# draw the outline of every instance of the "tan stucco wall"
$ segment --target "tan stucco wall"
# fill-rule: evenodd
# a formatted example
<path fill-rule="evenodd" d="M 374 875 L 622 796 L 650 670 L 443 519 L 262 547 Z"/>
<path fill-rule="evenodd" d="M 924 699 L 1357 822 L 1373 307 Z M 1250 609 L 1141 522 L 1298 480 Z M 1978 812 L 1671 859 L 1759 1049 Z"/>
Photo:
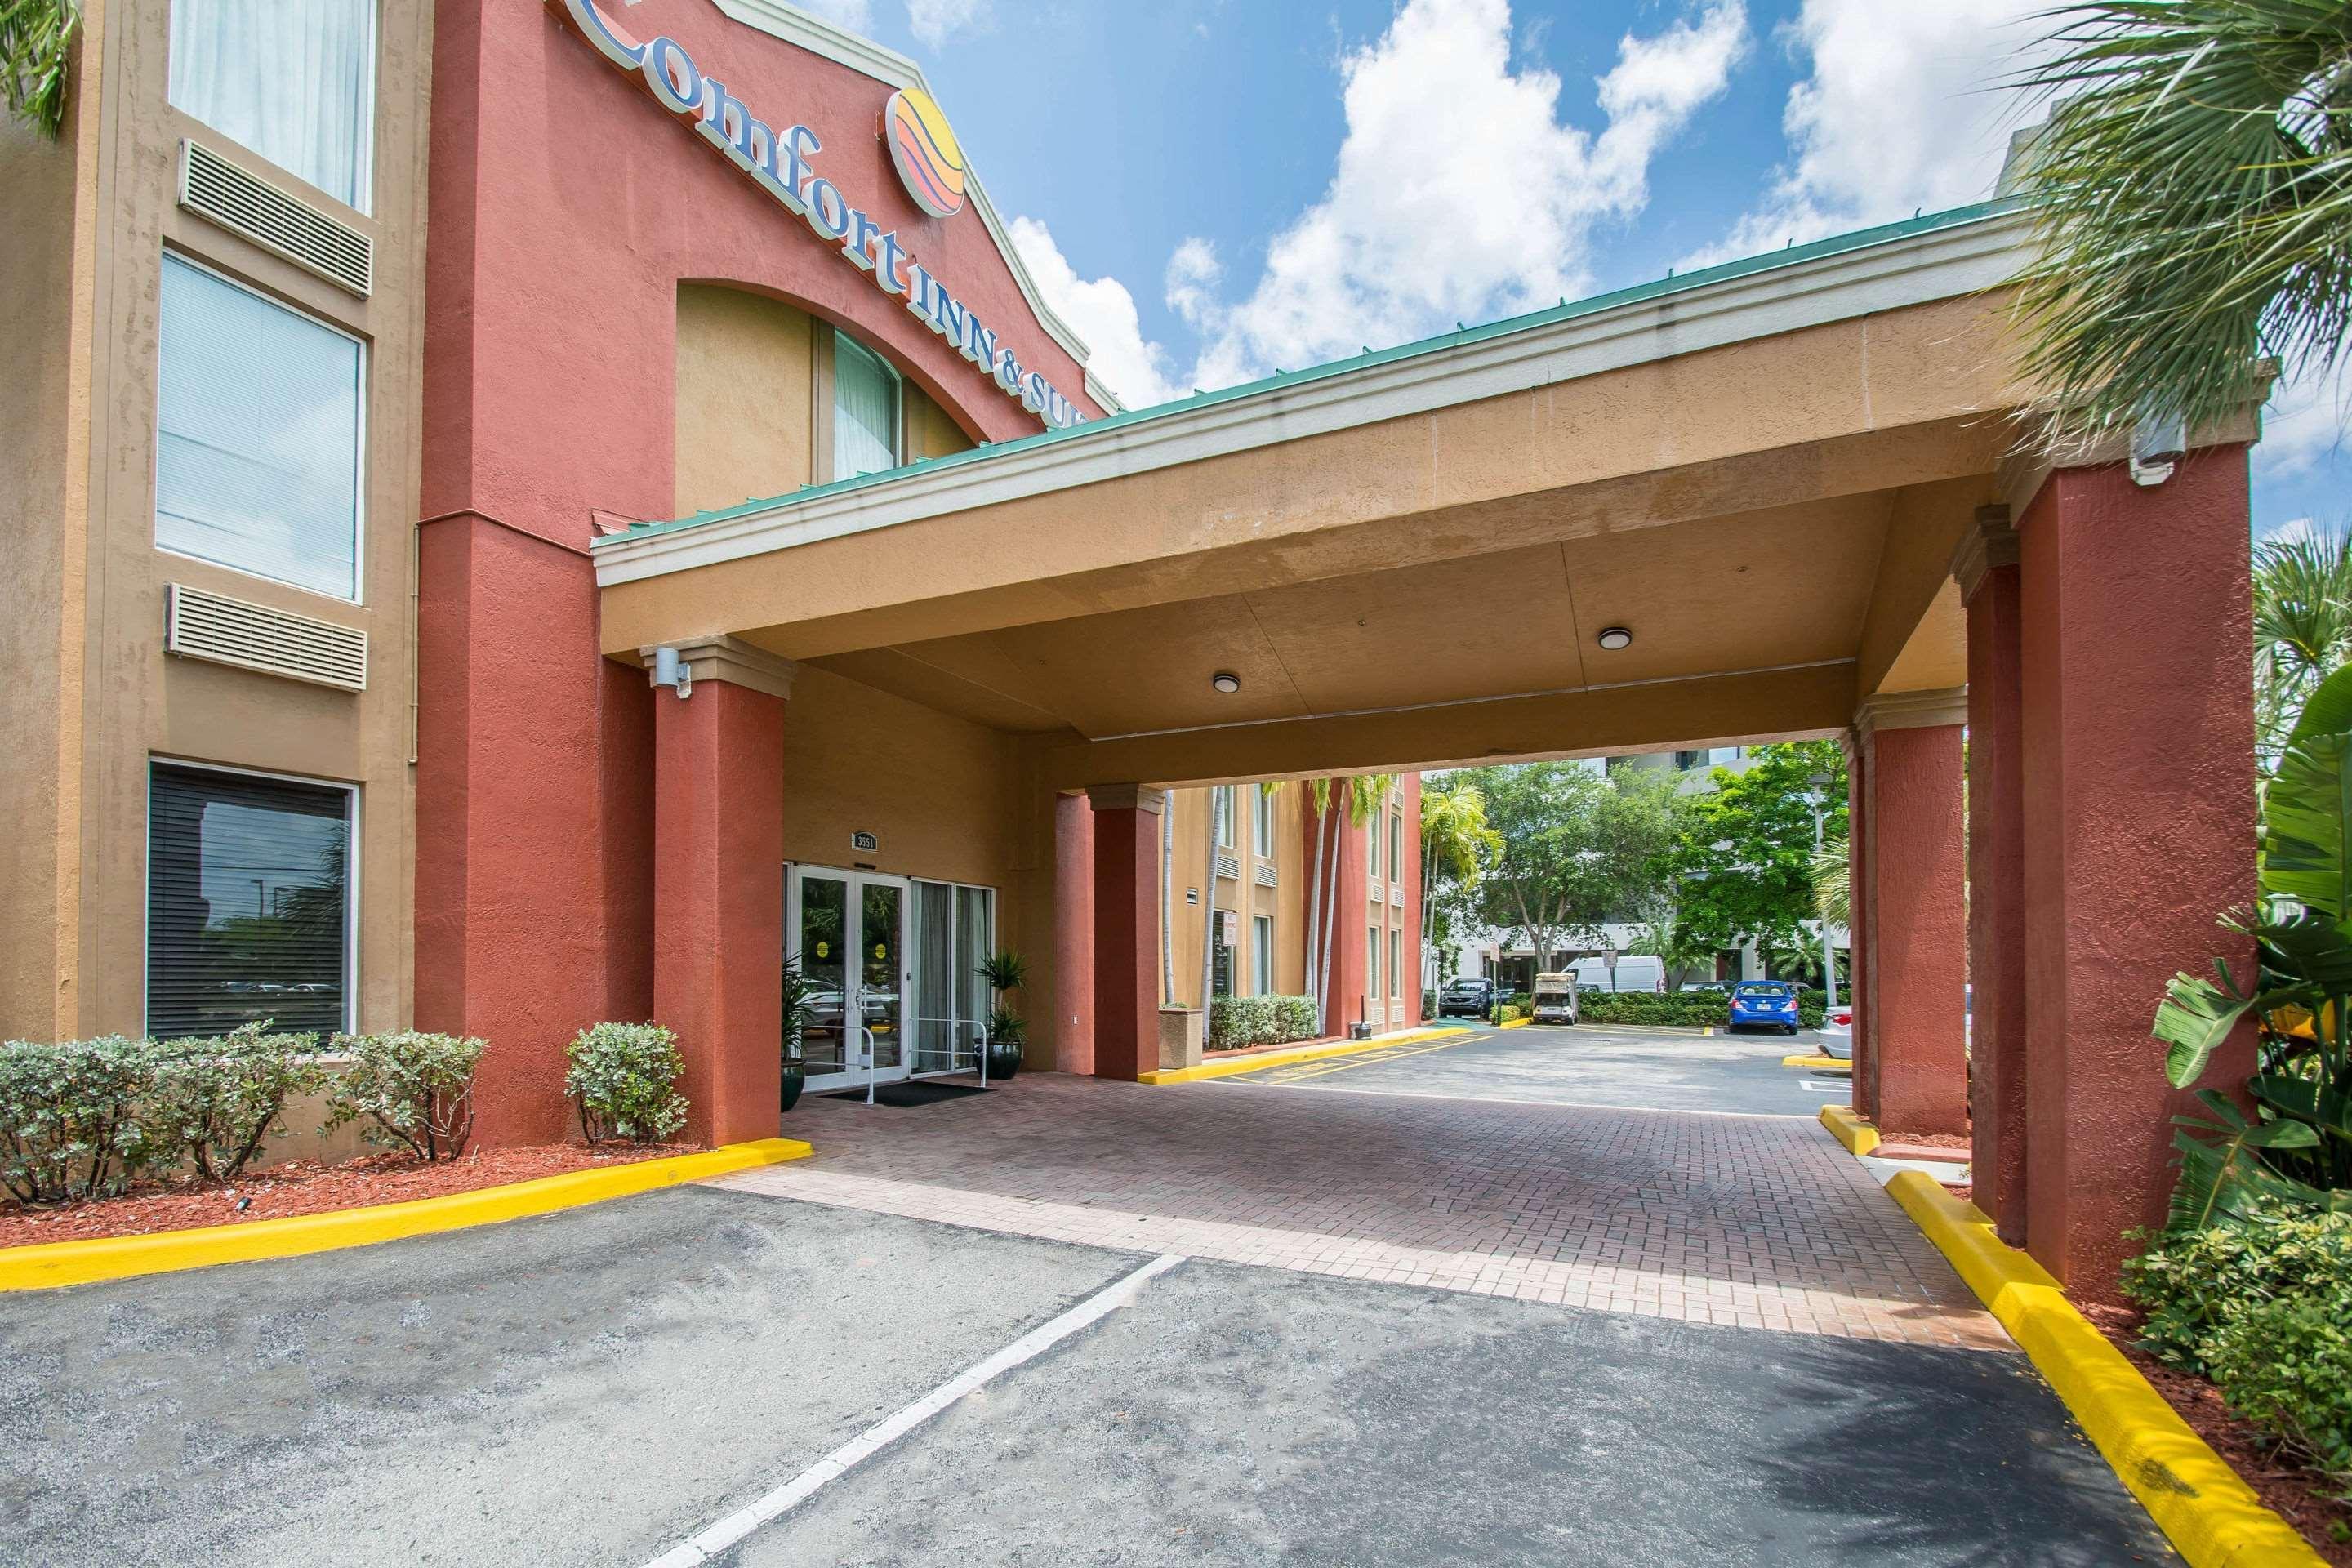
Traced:
<path fill-rule="evenodd" d="M 869 862 L 878 871 L 997 887 L 1002 893 L 1009 876 L 1028 858 L 1019 761 L 1008 737 L 824 671 L 803 668 L 796 677 L 786 713 L 784 753 L 784 849 L 793 861 L 838 867 Z M 877 852 L 852 851 L 849 837 L 856 831 L 873 831 L 880 841 Z M 1000 927 L 1013 918 L 1001 899 Z"/>
<path fill-rule="evenodd" d="M 1306 992 L 1305 956 L 1308 868 L 1304 790 L 1293 786 L 1276 790 L 1273 801 L 1275 837 L 1273 856 L 1258 856 L 1253 841 L 1250 804 L 1258 785 L 1246 783 L 1235 786 L 1235 845 L 1226 852 L 1239 861 L 1240 879 L 1218 877 L 1214 884 L 1214 908 L 1243 910 L 1234 973 L 1236 988 L 1245 994 L 1260 989 L 1254 968 L 1250 920 L 1259 915 L 1273 915 L 1275 970 L 1269 990 L 1287 995 Z M 1211 790 L 1192 787 L 1169 792 L 1175 837 L 1171 857 L 1174 997 L 1186 1005 L 1199 1005 L 1205 921 L 1201 904 L 1186 902 L 1186 891 L 1198 889 L 1208 868 L 1204 854 L 1212 820 Z M 1271 888 L 1257 882 L 1258 867 L 1272 866 L 1276 879 Z"/>
<path fill-rule="evenodd" d="M 834 326 L 782 300 L 724 286 L 687 284 L 677 291 L 674 505 L 679 517 L 782 494 L 830 476 Z M 912 380 L 903 383 L 904 447 L 909 458 L 935 458 L 969 447 L 972 442 Z"/>
<path fill-rule="evenodd" d="M 31 1005 L 20 964 L 1 996 L 6 1033 L 79 1034 L 143 1028 L 147 775 L 154 755 L 360 784 L 358 1024 L 366 1030 L 402 1026 L 411 1018 L 413 842 L 410 756 L 413 694 L 413 542 L 417 516 L 425 145 L 431 7 L 425 0 L 385 0 L 381 8 L 373 213 L 352 213 L 167 106 L 168 7 L 108 7 L 103 72 L 81 76 L 82 113 L 96 91 L 103 135 L 81 193 L 97 216 L 89 260 L 94 328 L 87 431 L 90 531 L 83 556 L 44 568 L 71 583 L 78 569 L 88 573 L 87 624 L 77 648 L 88 673 L 77 738 L 72 712 L 15 745 L 79 744 L 79 784 L 43 835 L 76 868 L 81 907 L 77 952 L 52 969 L 50 986 L 75 998 L 54 1020 Z M 353 605 L 159 552 L 152 540 L 157 305 L 165 247 L 359 336 L 369 344 L 362 603 Z M 176 157 L 180 138 L 190 136 L 375 237 L 375 291 L 363 301 L 175 205 Z M 168 657 L 163 649 L 164 589 L 173 581 L 367 631 L 371 683 L 358 695 Z M 12 310 L 28 291 L 14 265 L 0 269 Z M 54 207 L 54 184 L 35 183 Z"/>
<path fill-rule="evenodd" d="M 75 858 L 72 818 L 79 796 L 63 769 L 79 767 L 79 753 L 60 724 L 69 709 L 61 694 L 79 689 L 81 614 L 88 391 L 92 273 L 90 213 L 76 218 L 76 162 L 94 157 L 99 121 L 74 112 L 57 143 L 42 142 L 13 116 L 0 116 L 0 191 L 5 191 L 8 219 L 0 226 L 0 338 L 11 345 L 10 372 L 0 383 L 0 516 L 7 520 L 8 568 L 0 580 L 0 724 L 9 738 L 9 762 L 0 773 L 0 1035 L 49 1037 L 68 1028 L 75 1006 L 73 942 L 58 941 L 76 922 L 73 879 L 60 874 Z M 86 47 L 79 74 L 85 84 L 96 78 L 94 53 Z"/>

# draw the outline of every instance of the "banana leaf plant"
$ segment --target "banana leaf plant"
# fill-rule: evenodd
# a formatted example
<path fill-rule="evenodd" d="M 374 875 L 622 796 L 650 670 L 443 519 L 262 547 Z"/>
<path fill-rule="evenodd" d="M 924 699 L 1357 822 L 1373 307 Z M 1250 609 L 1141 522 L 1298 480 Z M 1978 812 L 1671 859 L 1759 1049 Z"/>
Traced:
<path fill-rule="evenodd" d="M 2252 1199 L 2279 1198 L 2352 1214 L 2352 666 L 2336 671 L 2314 692 L 2290 735 L 2264 795 L 2262 814 L 2260 894 L 2255 904 L 2224 913 L 2219 923 L 2254 941 L 2256 971 L 2245 985 L 2218 959 L 2213 978 L 2177 974 L 2156 1015 L 2153 1034 L 2167 1046 L 2166 1072 L 2174 1088 L 2187 1089 L 2203 1075 L 2215 1050 L 2249 1017 L 2257 1031 L 2257 1070 L 2245 1085 L 2254 1115 L 2215 1089 L 2198 1093 L 2209 1115 L 2174 1117 L 2180 1170 L 2166 1227 L 2176 1234 L 2235 1220 Z"/>

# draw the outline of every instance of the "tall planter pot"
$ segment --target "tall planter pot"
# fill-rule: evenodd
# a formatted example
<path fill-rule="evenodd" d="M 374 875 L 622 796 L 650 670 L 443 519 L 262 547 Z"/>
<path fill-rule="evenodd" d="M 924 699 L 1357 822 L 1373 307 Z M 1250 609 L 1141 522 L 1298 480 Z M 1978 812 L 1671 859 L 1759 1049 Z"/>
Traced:
<path fill-rule="evenodd" d="M 805 1072 L 801 1063 L 788 1060 L 784 1063 L 782 1074 L 780 1114 L 792 1110 L 803 1094 L 805 1081 Z"/>

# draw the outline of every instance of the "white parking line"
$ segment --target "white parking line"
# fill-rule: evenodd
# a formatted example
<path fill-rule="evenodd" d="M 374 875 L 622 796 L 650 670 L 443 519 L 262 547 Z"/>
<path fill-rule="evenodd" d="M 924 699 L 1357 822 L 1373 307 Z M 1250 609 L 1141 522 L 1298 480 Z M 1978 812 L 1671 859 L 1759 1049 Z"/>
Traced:
<path fill-rule="evenodd" d="M 1147 1281 L 1186 1259 L 1173 1254 L 1160 1256 L 868 1428 L 776 1489 L 718 1521 L 652 1561 L 646 1568 L 697 1568 L 801 1503 L 879 1450 L 953 1405 L 956 1401 L 1133 1300 Z"/>

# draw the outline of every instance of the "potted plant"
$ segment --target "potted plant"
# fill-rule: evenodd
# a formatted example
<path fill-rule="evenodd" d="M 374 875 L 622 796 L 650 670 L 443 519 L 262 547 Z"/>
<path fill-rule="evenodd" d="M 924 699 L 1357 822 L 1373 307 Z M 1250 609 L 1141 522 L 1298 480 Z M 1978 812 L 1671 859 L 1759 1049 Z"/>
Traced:
<path fill-rule="evenodd" d="M 814 984 L 803 972 L 801 956 L 796 953 L 786 956 L 782 965 L 782 1005 L 781 1112 L 791 1111 L 803 1090 L 805 1077 L 803 1044 L 804 1030 L 814 1020 Z"/>
<path fill-rule="evenodd" d="M 1016 1076 L 1023 1063 L 1025 1043 L 1025 1021 L 1005 1003 L 1007 994 L 1022 988 L 1025 982 L 1025 960 L 1009 949 L 993 953 L 978 966 L 977 973 L 988 983 L 996 997 L 987 1023 L 988 1077 L 1008 1080 Z"/>

